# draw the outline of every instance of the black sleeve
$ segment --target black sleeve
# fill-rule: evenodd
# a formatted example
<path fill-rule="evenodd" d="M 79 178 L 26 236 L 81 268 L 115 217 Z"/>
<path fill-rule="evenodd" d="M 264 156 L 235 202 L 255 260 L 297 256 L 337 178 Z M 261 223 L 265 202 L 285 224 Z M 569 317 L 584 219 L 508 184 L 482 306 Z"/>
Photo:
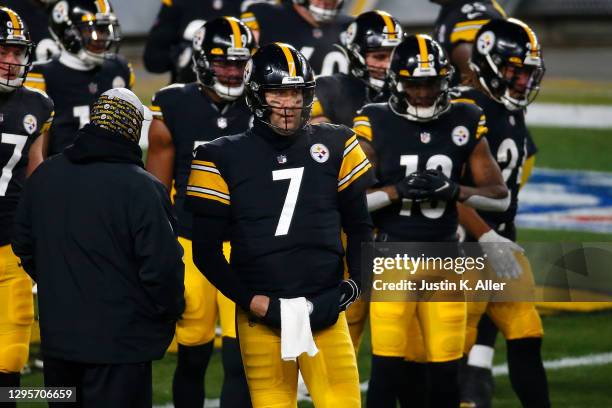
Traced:
<path fill-rule="evenodd" d="M 31 212 L 30 183 L 26 183 L 25 187 L 21 194 L 16 213 L 13 226 L 12 249 L 16 256 L 20 258 L 23 268 L 34 281 L 36 281 L 36 269 L 34 253 L 34 244 L 32 230 L 32 225 Z"/>
<path fill-rule="evenodd" d="M 526 157 L 529 158 L 535 155 L 538 151 L 537 147 L 533 138 L 531 134 L 531 132 L 527 131 L 526 142 Z"/>
<path fill-rule="evenodd" d="M 227 297 L 233 301 L 239 306 L 246 311 L 250 310 L 250 304 L 254 294 L 238 277 L 227 262 L 223 254 L 223 239 L 229 226 L 230 221 L 227 217 L 211 216 L 194 214 L 193 221 L 192 243 L 193 261 L 198 268 L 214 286 L 218 289 Z"/>
<path fill-rule="evenodd" d="M 172 213 L 171 204 L 164 188 L 160 182 L 159 186 L 154 186 L 153 192 L 150 188 L 141 189 L 133 194 L 131 208 L 132 231 L 134 239 L 134 249 L 139 267 L 139 279 L 149 297 L 156 307 L 161 320 L 178 320 L 185 309 L 184 290 L 184 265 L 182 260 L 183 252 L 175 233 L 176 220 Z"/>
<path fill-rule="evenodd" d="M 364 280 L 362 276 L 361 265 L 361 244 L 364 242 L 371 242 L 373 239 L 373 225 L 368 211 L 365 190 L 360 193 L 351 196 L 345 195 L 340 195 L 340 206 L 342 227 L 347 236 L 347 241 L 346 256 L 350 278 L 354 280 L 360 288 Z"/>
<path fill-rule="evenodd" d="M 176 54 L 175 47 L 178 35 L 180 20 L 179 11 L 176 6 L 170 6 L 163 4 L 159 12 L 156 20 L 147 38 L 143 58 L 145 68 L 149 71 L 155 73 L 162 73 L 174 70 L 174 62 Z"/>

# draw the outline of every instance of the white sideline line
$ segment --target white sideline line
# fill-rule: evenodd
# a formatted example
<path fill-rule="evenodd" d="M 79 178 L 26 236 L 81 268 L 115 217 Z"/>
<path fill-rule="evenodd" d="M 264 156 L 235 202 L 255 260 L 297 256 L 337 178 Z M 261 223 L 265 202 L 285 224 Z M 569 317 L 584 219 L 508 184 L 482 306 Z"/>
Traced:
<path fill-rule="evenodd" d="M 612 128 L 612 106 L 608 105 L 577 105 L 546 103 L 535 103 L 527 109 L 526 120 L 528 125 L 545 126 L 559 128 L 597 128 L 601 129 Z"/>
<path fill-rule="evenodd" d="M 612 352 L 607 353 L 593 354 L 577 357 L 570 357 L 553 360 L 544 361 L 544 367 L 548 370 L 555 370 L 559 369 L 583 366 L 595 366 L 608 364 L 612 364 Z M 493 376 L 501 376 L 508 375 L 508 368 L 507 364 L 493 366 Z M 205 403 L 205 408 L 218 408 L 220 403 L 219 399 L 207 399 Z M 368 381 L 365 381 L 360 384 L 361 392 L 367 392 L 368 388 Z M 154 408 L 173 408 L 173 404 L 166 404 L 164 405 L 155 405 Z M 311 399 L 308 397 L 300 397 L 298 401 L 306 401 Z"/>

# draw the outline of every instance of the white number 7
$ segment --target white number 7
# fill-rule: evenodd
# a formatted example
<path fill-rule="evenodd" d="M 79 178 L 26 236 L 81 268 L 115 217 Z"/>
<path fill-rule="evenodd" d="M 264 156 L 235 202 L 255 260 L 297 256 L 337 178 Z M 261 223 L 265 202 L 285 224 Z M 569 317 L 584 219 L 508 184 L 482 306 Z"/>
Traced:
<path fill-rule="evenodd" d="M 1 139 L 1 143 L 11 144 L 15 146 L 11 157 L 2 169 L 2 173 L 0 177 L 0 196 L 5 196 L 8 186 L 13 174 L 12 171 L 21 158 L 23 149 L 26 144 L 28 137 L 21 135 L 2 133 Z"/>
<path fill-rule="evenodd" d="M 272 172 L 273 181 L 290 179 L 287 195 L 285 199 L 275 234 L 277 236 L 287 235 L 292 220 L 298 196 L 303 175 L 304 167 L 297 168 L 293 168 L 280 170 L 276 170 Z"/>

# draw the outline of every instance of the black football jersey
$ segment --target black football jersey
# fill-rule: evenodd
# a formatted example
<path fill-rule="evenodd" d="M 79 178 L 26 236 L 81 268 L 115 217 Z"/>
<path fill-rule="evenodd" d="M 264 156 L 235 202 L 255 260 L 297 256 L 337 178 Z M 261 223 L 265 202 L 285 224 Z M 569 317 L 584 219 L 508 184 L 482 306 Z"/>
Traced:
<path fill-rule="evenodd" d="M 0 246 L 10 244 L 13 220 L 19 197 L 25 182 L 25 174 L 28 161 L 28 154 L 31 144 L 45 131 L 49 128 L 53 117 L 53 103 L 49 97 L 39 90 L 22 87 L 10 93 L 0 93 L 0 130 L 1 134 L 0 147 Z"/>
<path fill-rule="evenodd" d="M 518 195 L 522 174 L 522 168 L 526 159 L 536 153 L 536 147 L 526 125 L 524 111 L 510 111 L 502 104 L 497 102 L 478 90 L 466 87 L 456 88 L 458 100 L 475 103 L 483 109 L 487 119 L 488 132 L 486 136 L 492 154 L 499 165 L 505 182 L 511 195 L 511 205 L 505 212 L 492 212 L 478 211 L 483 219 L 495 227 L 502 223 L 513 221 L 517 212 L 518 202 Z M 469 171 L 467 175 L 469 181 Z"/>
<path fill-rule="evenodd" d="M 358 114 L 354 121 L 354 129 L 360 137 L 371 144 L 377 156 L 375 174 L 380 186 L 392 185 L 397 183 L 412 172 L 439 168 L 452 180 L 459 181 L 470 156 L 480 139 L 486 132 L 486 121 L 481 109 L 474 104 L 464 103 L 453 103 L 448 111 L 435 120 L 424 122 L 411 121 L 394 113 L 388 103 L 368 104 Z M 455 241 L 458 222 L 457 210 L 455 203 L 429 201 L 419 203 L 405 198 L 402 203 L 394 203 L 372 213 L 374 224 L 380 231 L 403 241 L 425 242 L 436 241 Z"/>
<path fill-rule="evenodd" d="M 231 221 L 231 266 L 245 283 L 256 292 L 281 297 L 310 296 L 337 285 L 342 278 L 344 253 L 340 237 L 341 217 L 339 206 L 340 195 L 362 194 L 372 181 L 370 165 L 353 132 L 346 127 L 328 124 L 311 125 L 281 146 L 274 144 L 255 127 L 245 133 L 221 138 L 197 148 L 187 188 L 187 208 L 196 213 L 228 217 Z"/>
<path fill-rule="evenodd" d="M 170 131 L 175 149 L 174 172 L 174 182 L 175 194 L 173 199 L 178 221 L 179 235 L 191 239 L 192 215 L 184 209 L 185 193 L 193 156 L 194 149 L 200 145 L 225 135 L 241 133 L 248 129 L 251 119 L 251 113 L 242 98 L 232 103 L 218 106 L 212 102 L 200 88 L 198 83 L 189 84 L 175 84 L 162 89 L 154 95 L 151 108 L 154 117 L 163 120 Z"/>
<path fill-rule="evenodd" d="M 356 113 L 356 112 L 368 103 L 383 102 L 389 98 L 388 91 L 376 92 L 371 88 L 362 80 L 352 75 L 341 73 L 337 73 L 330 76 L 321 76 L 316 79 L 316 97 L 314 102 L 312 115 L 313 117 L 322 115 L 330 119 L 332 123 L 341 124 L 351 127 Z"/>
<path fill-rule="evenodd" d="M 72 143 L 78 129 L 90 122 L 90 107 L 102 93 L 112 88 L 121 87 L 132 88 L 134 83 L 134 74 L 130 65 L 122 56 L 115 56 L 106 60 L 101 66 L 86 71 L 72 68 L 66 65 L 57 58 L 44 62 L 34 64 L 26 79 L 26 85 L 45 91 L 54 102 L 56 115 L 50 130 L 50 138 L 49 155 L 60 153 L 64 148 Z"/>
<path fill-rule="evenodd" d="M 352 19 L 345 15 L 339 15 L 333 21 L 322 24 L 318 27 L 313 27 L 308 23 L 294 10 L 292 2 L 285 2 L 279 5 L 273 5 L 262 3 L 251 6 L 241 17 L 242 21 L 251 28 L 260 32 L 259 45 L 275 42 L 283 42 L 291 45 L 304 54 L 309 61 L 316 75 L 330 75 L 336 72 L 348 72 L 348 62 L 344 54 L 333 45 L 340 42 L 340 34 L 350 23 Z"/>

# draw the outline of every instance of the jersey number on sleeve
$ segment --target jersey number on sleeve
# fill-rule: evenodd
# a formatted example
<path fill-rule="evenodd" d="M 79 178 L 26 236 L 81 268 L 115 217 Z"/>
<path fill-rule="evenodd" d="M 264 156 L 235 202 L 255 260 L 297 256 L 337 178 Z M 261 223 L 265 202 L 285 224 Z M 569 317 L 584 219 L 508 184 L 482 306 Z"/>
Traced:
<path fill-rule="evenodd" d="M 426 164 L 426 169 L 440 169 L 448 177 L 450 177 L 453 165 L 452 161 L 448 156 L 439 154 L 430 157 Z M 426 217 L 432 219 L 440 218 L 443 214 L 446 208 L 446 202 L 437 202 L 435 205 L 431 202 L 426 201 L 419 203 L 421 212 Z M 419 157 L 416 155 L 400 155 L 400 165 L 406 167 L 406 176 L 418 170 L 418 165 Z M 412 211 L 413 200 L 407 199 L 402 199 L 402 208 L 400 211 L 400 216 L 410 216 Z"/>
<path fill-rule="evenodd" d="M 21 158 L 23 149 L 25 146 L 28 138 L 27 136 L 4 133 L 2 133 L 1 139 L 1 143 L 6 144 L 14 145 L 14 149 L 10 158 L 6 164 L 2 169 L 2 173 L 0 177 L 0 196 L 5 196 L 8 186 L 13 174 L 12 171 Z"/>
<path fill-rule="evenodd" d="M 287 235 L 289 230 L 298 197 L 303 175 L 304 167 L 299 167 L 272 171 L 272 175 L 273 181 L 285 180 L 290 179 L 288 190 L 276 229 L 275 236 L 280 236 Z"/>

